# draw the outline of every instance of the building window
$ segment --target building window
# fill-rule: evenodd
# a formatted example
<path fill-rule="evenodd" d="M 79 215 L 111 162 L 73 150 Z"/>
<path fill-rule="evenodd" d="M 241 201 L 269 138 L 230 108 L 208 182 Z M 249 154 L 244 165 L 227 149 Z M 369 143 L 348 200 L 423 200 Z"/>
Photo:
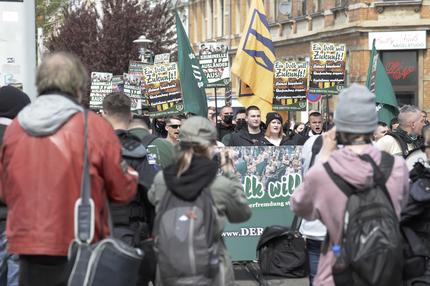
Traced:
<path fill-rule="evenodd" d="M 418 96 L 418 55 L 417 51 L 384 51 L 382 54 L 382 61 L 389 77 L 398 101 L 399 105 L 407 104 L 416 105 Z"/>
<path fill-rule="evenodd" d="M 307 13 L 307 9 L 306 11 L 307 5 L 307 0 L 295 0 L 295 2 L 293 8 L 294 9 L 297 11 L 297 16 L 305 16 Z"/>
<path fill-rule="evenodd" d="M 322 12 L 323 8 L 322 10 L 322 0 L 313 0 L 313 11 L 314 13 L 321 12 Z"/>
<path fill-rule="evenodd" d="M 276 21 L 280 21 L 288 19 L 290 16 L 291 18 L 292 10 L 292 0 L 276 0 L 275 3 L 275 15 Z"/>
<path fill-rule="evenodd" d="M 336 0 L 335 3 L 335 7 L 346 7 L 348 4 L 348 0 Z"/>

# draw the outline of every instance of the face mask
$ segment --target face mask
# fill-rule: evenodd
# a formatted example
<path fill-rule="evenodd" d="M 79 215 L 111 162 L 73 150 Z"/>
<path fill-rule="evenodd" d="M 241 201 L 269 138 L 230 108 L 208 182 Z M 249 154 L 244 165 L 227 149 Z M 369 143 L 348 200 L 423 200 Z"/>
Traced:
<path fill-rule="evenodd" d="M 238 119 L 237 121 L 236 119 L 236 129 L 239 130 L 243 129 L 246 125 L 246 120 L 242 119 Z"/>
<path fill-rule="evenodd" d="M 233 119 L 233 115 L 225 115 L 223 120 L 224 122 L 225 123 L 230 125 L 231 124 L 232 124 Z"/>

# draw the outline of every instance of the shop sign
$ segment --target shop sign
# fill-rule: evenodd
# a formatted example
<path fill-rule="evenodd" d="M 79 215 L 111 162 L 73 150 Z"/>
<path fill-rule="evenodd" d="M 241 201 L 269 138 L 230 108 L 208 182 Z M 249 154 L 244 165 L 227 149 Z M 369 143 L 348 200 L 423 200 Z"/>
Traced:
<path fill-rule="evenodd" d="M 370 32 L 369 35 L 369 42 L 368 40 L 369 50 L 373 49 L 372 48 L 373 39 L 377 39 L 375 44 L 377 50 L 401 50 L 422 49 L 426 49 L 426 31 L 400 31 L 398 32 Z"/>

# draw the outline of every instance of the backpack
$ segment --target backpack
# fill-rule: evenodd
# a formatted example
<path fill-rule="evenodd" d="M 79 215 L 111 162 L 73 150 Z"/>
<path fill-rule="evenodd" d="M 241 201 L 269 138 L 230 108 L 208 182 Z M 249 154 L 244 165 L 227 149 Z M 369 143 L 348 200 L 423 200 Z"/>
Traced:
<path fill-rule="evenodd" d="M 409 280 L 418 277 L 423 276 L 426 269 L 427 260 L 430 256 L 430 242 L 428 239 L 430 236 L 430 194 L 428 190 L 430 186 L 430 170 L 425 168 L 421 163 L 416 163 L 413 170 L 410 173 L 410 177 L 413 182 L 410 188 L 408 203 L 402 210 L 402 219 L 400 223 L 401 230 L 404 237 L 404 269 L 403 274 L 404 280 Z"/>
<path fill-rule="evenodd" d="M 359 190 L 334 173 L 328 162 L 324 163 L 324 168 L 334 182 L 348 198 L 345 210 L 342 237 L 340 245 L 333 245 L 332 251 L 336 258 L 332 273 L 336 285 L 374 285 L 383 286 L 400 285 L 402 280 L 403 261 L 402 242 L 398 219 L 395 212 L 394 206 L 385 185 L 394 164 L 394 157 L 382 151 L 381 163 L 379 168 L 369 155 L 360 155 L 361 159 L 370 163 L 374 171 L 374 185 L 364 190 Z M 324 246 L 324 251 L 327 252 L 327 242 Z M 326 242 L 330 241 L 327 234 Z"/>
<path fill-rule="evenodd" d="M 265 228 L 259 240 L 257 247 L 257 251 L 259 264 L 263 277 L 268 278 L 267 276 L 273 276 L 291 278 L 300 278 L 308 276 L 308 265 L 305 240 L 297 229 L 298 223 L 298 217 L 295 216 L 291 227 L 274 225 Z"/>
<path fill-rule="evenodd" d="M 160 202 L 154 225 L 155 247 L 158 260 L 158 266 L 162 283 L 164 286 L 197 285 L 210 285 L 213 279 L 216 275 L 219 269 L 218 239 L 216 233 L 217 226 L 213 200 L 209 189 L 204 188 L 194 201 L 186 201 L 176 196 L 172 191 L 167 190 Z"/>
<path fill-rule="evenodd" d="M 145 232 L 147 237 L 151 233 L 153 222 L 155 215 L 154 207 L 149 201 L 147 197 L 147 193 L 153 182 L 155 175 L 160 169 L 159 165 L 156 164 L 155 161 L 147 151 L 146 146 L 142 144 L 141 140 L 136 136 L 127 131 L 122 130 L 117 132 L 117 135 L 120 140 L 122 148 L 122 156 L 129 166 L 130 166 L 138 172 L 139 176 L 138 189 L 136 197 L 129 204 L 110 203 L 113 222 L 115 227 L 120 226 L 129 226 L 133 221 L 146 222 L 145 229 L 140 230 L 140 232 Z M 133 232 L 128 235 L 136 240 L 135 243 L 141 239 L 138 237 L 133 237 Z"/>
<path fill-rule="evenodd" d="M 409 149 L 407 144 L 404 141 L 397 133 L 388 131 L 390 132 L 387 132 L 386 135 L 388 135 L 392 137 L 396 140 L 399 145 L 400 146 L 403 158 L 405 158 L 407 157 L 409 153 Z"/>

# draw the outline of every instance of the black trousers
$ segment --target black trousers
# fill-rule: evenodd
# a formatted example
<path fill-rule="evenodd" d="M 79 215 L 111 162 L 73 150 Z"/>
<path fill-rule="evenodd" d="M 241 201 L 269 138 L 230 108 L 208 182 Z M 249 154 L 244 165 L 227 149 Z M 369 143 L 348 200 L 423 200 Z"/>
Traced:
<path fill-rule="evenodd" d="M 67 282 L 71 270 L 68 264 L 67 257 L 63 256 L 51 256 L 29 255 L 20 255 L 20 269 L 19 286 L 67 286 Z"/>

